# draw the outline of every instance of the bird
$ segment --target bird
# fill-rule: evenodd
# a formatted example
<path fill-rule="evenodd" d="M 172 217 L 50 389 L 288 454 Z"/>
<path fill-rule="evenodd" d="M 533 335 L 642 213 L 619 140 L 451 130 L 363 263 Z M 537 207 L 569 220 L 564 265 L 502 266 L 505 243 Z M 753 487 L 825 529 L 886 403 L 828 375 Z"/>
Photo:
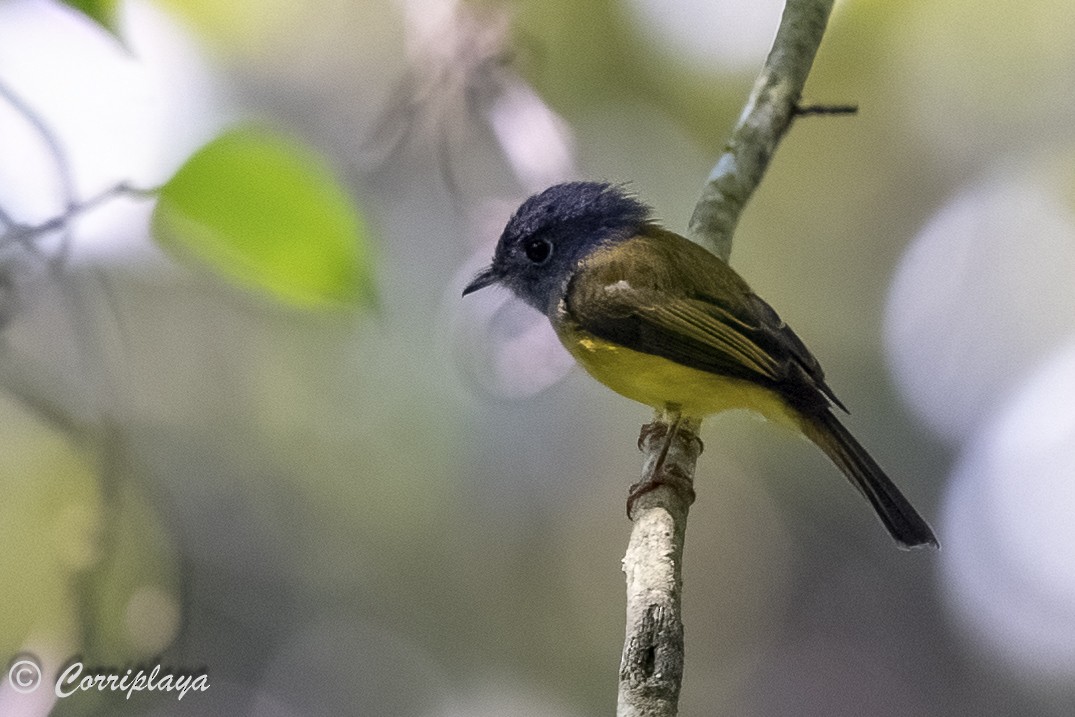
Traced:
<path fill-rule="evenodd" d="M 900 548 L 939 547 L 933 531 L 877 463 L 837 417 L 835 410 L 848 411 L 826 382 L 820 363 L 779 315 L 725 261 L 694 242 L 658 224 L 651 208 L 618 184 L 578 181 L 554 185 L 526 199 L 510 217 L 497 243 L 492 260 L 463 290 L 463 296 L 498 283 L 548 318 L 561 343 L 591 376 L 626 398 L 694 421 L 726 410 L 747 409 L 800 434 L 820 448 L 872 507 Z"/>

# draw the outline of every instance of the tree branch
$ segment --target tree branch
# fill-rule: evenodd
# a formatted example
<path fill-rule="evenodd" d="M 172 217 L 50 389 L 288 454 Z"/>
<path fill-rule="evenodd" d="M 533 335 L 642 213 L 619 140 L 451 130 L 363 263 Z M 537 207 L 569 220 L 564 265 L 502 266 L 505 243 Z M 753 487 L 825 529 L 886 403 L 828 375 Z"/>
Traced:
<path fill-rule="evenodd" d="M 67 231 L 73 220 L 93 210 L 112 199 L 121 196 L 136 198 L 153 197 L 154 191 L 132 187 L 124 181 L 101 192 L 83 203 L 71 203 L 64 212 L 36 225 L 23 224 L 16 222 L 0 209 L 0 220 L 7 225 L 0 234 L 0 249 L 9 243 L 21 245 L 32 253 L 40 253 L 36 243 L 42 237 L 57 231 Z M 63 257 L 53 259 L 58 264 Z"/>
<path fill-rule="evenodd" d="M 804 85 L 823 35 L 834 0 L 788 0 L 773 46 L 738 122 L 707 182 L 689 223 L 688 232 L 692 238 L 726 261 L 730 255 L 733 233 L 745 205 L 759 184 L 777 146 L 794 119 Z"/>
<path fill-rule="evenodd" d="M 681 610 L 682 563 L 688 510 L 693 498 L 694 467 L 702 446 L 696 435 L 701 424 L 684 417 L 664 456 L 664 436 L 675 423 L 674 416 L 663 411 L 643 430 L 639 445 L 644 454 L 643 477 L 660 484 L 635 499 L 632 508 L 633 531 L 623 565 L 627 583 L 627 625 L 620 675 L 617 717 L 672 717 L 676 715 L 684 662 Z M 689 236 L 727 262 L 734 230 L 745 206 L 761 180 L 778 144 L 799 112 L 799 100 L 835 0 L 788 0 L 772 48 L 737 124 L 707 182 L 689 224 Z"/>
<path fill-rule="evenodd" d="M 683 639 L 680 599 L 682 580 L 682 559 L 688 510 L 694 498 L 693 483 L 694 468 L 703 445 L 697 435 L 699 423 L 667 412 L 658 412 L 653 423 L 643 427 L 639 443 L 645 455 L 642 474 L 644 483 L 659 480 L 659 484 L 638 496 L 631 505 L 631 516 L 634 522 L 631 538 L 623 563 L 627 586 L 627 630 L 621 662 L 617 714 L 622 717 L 675 715 L 684 666 Z M 664 451 L 670 425 L 676 425 L 675 434 Z"/>

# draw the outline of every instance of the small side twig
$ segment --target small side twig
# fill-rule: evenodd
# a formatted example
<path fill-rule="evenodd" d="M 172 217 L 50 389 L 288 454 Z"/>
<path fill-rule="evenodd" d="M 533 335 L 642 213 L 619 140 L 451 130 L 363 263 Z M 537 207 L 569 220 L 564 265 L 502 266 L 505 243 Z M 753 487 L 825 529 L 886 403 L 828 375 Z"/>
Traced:
<path fill-rule="evenodd" d="M 152 191 L 135 188 L 126 183 L 120 183 L 103 191 L 83 203 L 73 203 L 62 213 L 36 225 L 24 224 L 12 221 L 6 214 L 0 217 L 8 226 L 0 235 L 0 247 L 8 243 L 17 243 L 33 253 L 40 253 L 40 249 L 35 242 L 42 237 L 57 231 L 66 231 L 72 221 L 80 216 L 93 210 L 109 200 L 120 196 L 139 197 L 152 196 Z M 59 255 L 55 260 L 60 261 Z"/>
<path fill-rule="evenodd" d="M 851 104 L 827 104 L 805 105 L 795 105 L 793 112 L 794 117 L 800 117 L 816 115 L 851 115 L 858 113 L 858 106 Z"/>

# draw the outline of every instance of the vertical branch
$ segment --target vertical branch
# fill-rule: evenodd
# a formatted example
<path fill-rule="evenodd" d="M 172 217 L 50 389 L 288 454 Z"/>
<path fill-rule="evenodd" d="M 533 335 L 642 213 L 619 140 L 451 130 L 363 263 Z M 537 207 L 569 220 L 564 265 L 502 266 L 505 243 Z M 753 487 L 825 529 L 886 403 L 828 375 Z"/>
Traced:
<path fill-rule="evenodd" d="M 632 536 L 623 562 L 627 583 L 627 627 L 620 674 L 617 717 L 672 717 L 677 714 L 684 662 L 684 644 L 680 605 L 683 553 L 688 509 L 693 498 L 693 475 L 701 444 L 697 437 L 699 421 L 684 420 L 664 460 L 656 488 L 640 496 L 634 503 Z M 743 111 L 704 188 L 688 227 L 690 236 L 725 261 L 730 257 L 732 235 L 745 205 L 760 182 L 781 138 L 799 113 L 799 100 L 835 0 L 787 0 L 774 44 Z M 643 476 L 649 476 L 658 465 L 664 441 L 656 439 L 672 424 L 672 417 L 665 411 L 643 430 L 640 446 L 645 454 Z"/>
<path fill-rule="evenodd" d="M 745 205 L 759 184 L 780 141 L 796 116 L 799 99 L 823 35 L 834 0 L 788 0 L 770 53 L 736 125 L 704 188 L 689 223 L 688 232 L 692 238 L 726 261 L 730 255 L 733 233 Z"/>
<path fill-rule="evenodd" d="M 694 496 L 692 484 L 695 464 L 703 446 L 696 434 L 700 423 L 687 419 L 680 420 L 674 437 L 663 455 L 668 426 L 675 421 L 668 413 L 658 413 L 653 424 L 643 428 L 640 445 L 646 456 L 643 467 L 643 481 L 658 479 L 662 482 L 636 499 L 632 506 L 633 530 L 623 564 L 627 587 L 627 630 L 621 662 L 617 714 L 621 717 L 661 717 L 675 715 L 684 667 L 683 628 L 681 613 L 682 562 L 688 511 Z"/>

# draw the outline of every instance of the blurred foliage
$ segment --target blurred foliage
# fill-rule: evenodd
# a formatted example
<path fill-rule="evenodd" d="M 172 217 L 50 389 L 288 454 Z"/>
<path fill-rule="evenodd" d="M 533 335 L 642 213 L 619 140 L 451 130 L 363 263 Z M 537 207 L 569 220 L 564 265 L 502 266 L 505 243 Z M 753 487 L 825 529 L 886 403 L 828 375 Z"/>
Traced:
<path fill-rule="evenodd" d="M 279 299 L 307 308 L 373 303 L 374 294 L 366 230 L 348 198 L 338 186 L 324 160 L 290 140 L 262 129 L 242 128 L 229 131 L 199 150 L 160 188 L 153 219 L 153 232 L 158 241 L 181 258 L 197 258 L 225 276 L 264 290 Z"/>
<path fill-rule="evenodd" d="M 177 556 L 162 528 L 156 509 L 140 494 L 137 483 L 131 480 L 110 488 L 117 477 L 97 450 L 74 445 L 61 431 L 41 424 L 19 407 L 5 401 L 1 407 L 6 428 L 5 449 L 0 455 L 0 485 L 4 485 L 4 500 L 0 505 L 0 599 L 5 606 L 0 621 L 0 652 L 9 656 L 28 649 L 47 664 L 58 665 L 77 655 L 90 664 L 125 665 L 152 658 L 174 641 L 179 629 L 179 589 Z M 81 708 L 102 704 L 99 696 L 90 695 Z"/>
<path fill-rule="evenodd" d="M 104 509 L 93 456 L 72 446 L 63 435 L 33 425 L 29 432 L 25 423 L 34 423 L 24 414 L 14 413 L 7 411 L 5 450 L 0 453 L 0 482 L 4 487 L 4 499 L 0 504 L 0 565 L 0 601 L 5 606 L 0 617 L 0 651 L 7 656 L 15 653 L 29 640 L 59 647 L 61 654 L 80 645 L 77 580 L 100 561 L 100 538 L 104 525 Z"/>
<path fill-rule="evenodd" d="M 67 5 L 79 11 L 97 23 L 111 33 L 116 33 L 116 15 L 119 0 L 61 0 Z"/>
<path fill-rule="evenodd" d="M 272 50 L 273 46 L 284 38 L 301 12 L 303 3 L 292 0 L 231 0 L 225 3 L 214 0 L 159 0 L 160 6 L 173 13 L 210 44 L 229 51 L 247 54 L 258 54 Z"/>
<path fill-rule="evenodd" d="M 721 128 L 734 119 L 744 98 L 742 88 L 753 80 L 753 73 L 728 80 L 678 62 L 674 48 L 653 48 L 631 23 L 625 4 L 614 0 L 597 0 L 585 3 L 541 2 L 534 0 L 513 0 L 507 4 L 513 8 L 517 20 L 516 47 L 518 65 L 552 105 L 570 115 L 594 103 L 633 101 L 656 107 L 669 114 L 692 139 L 715 154 L 724 138 Z"/>
<path fill-rule="evenodd" d="M 86 657 L 97 664 L 122 664 L 150 658 L 163 652 L 177 637 L 180 624 L 180 597 L 179 564 L 174 546 L 156 506 L 145 496 L 136 481 L 126 480 L 112 495 L 106 507 L 107 522 L 99 541 L 101 557 L 81 587 Z"/>

